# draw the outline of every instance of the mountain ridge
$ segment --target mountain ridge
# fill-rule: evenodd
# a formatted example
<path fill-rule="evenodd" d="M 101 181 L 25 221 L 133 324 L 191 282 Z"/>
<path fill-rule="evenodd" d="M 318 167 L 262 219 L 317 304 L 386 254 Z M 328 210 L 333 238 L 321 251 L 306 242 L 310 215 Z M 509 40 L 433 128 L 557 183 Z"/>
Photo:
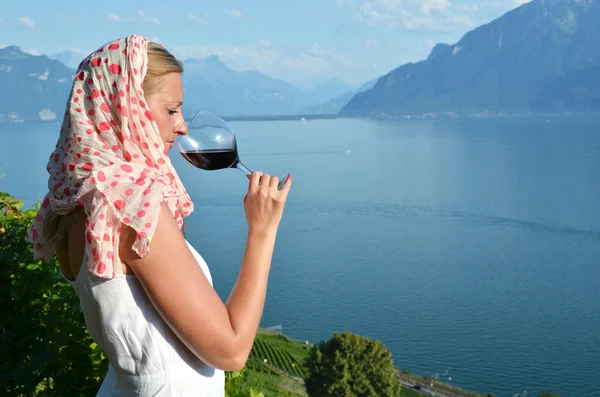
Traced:
<path fill-rule="evenodd" d="M 594 6 L 594 0 L 532 0 L 494 20 L 469 31 L 454 45 L 441 44 L 435 45 L 427 58 L 419 62 L 402 65 L 381 77 L 372 89 L 356 95 L 339 112 L 339 116 L 362 117 L 383 117 L 441 112 L 520 111 L 540 110 L 551 111 L 558 109 L 554 106 L 540 107 L 544 103 L 550 105 L 553 101 L 540 101 L 538 97 L 548 82 L 557 77 L 600 65 L 600 49 L 594 43 L 600 41 L 600 28 L 596 22 L 600 17 L 600 7 Z"/>
<path fill-rule="evenodd" d="M 0 85 L 9 95 L 0 95 L 0 122 L 4 121 L 21 122 L 27 120 L 51 120 L 64 112 L 65 105 L 75 72 L 58 61 L 50 59 L 48 56 L 27 54 L 19 46 L 8 46 L 0 50 Z"/>
<path fill-rule="evenodd" d="M 281 79 L 273 78 L 255 70 L 237 71 L 229 68 L 217 55 L 199 59 L 192 58 L 182 61 L 183 65 L 184 97 L 187 107 L 206 110 L 226 116 L 286 115 L 299 113 L 305 108 L 331 98 L 347 87 L 343 82 L 334 80 L 307 92 L 301 91 L 291 83 Z M 0 84 L 14 95 L 0 97 L 0 122 L 49 121 L 56 119 L 56 115 L 62 114 L 76 70 L 64 64 L 67 60 L 79 64 L 73 57 L 73 51 L 48 55 L 34 55 L 26 53 L 18 46 L 13 45 L 0 49 Z"/>

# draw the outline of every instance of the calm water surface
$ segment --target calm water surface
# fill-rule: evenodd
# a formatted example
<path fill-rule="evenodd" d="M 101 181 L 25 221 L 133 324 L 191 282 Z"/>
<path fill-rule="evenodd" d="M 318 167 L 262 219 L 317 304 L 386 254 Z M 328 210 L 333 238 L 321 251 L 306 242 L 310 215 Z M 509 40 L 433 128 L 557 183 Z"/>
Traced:
<path fill-rule="evenodd" d="M 313 342 L 331 337 L 332 332 L 346 330 L 382 340 L 392 352 L 396 366 L 424 376 L 451 370 L 452 383 L 474 391 L 509 396 L 529 388 L 532 394 L 548 389 L 567 397 L 600 397 L 600 182 L 600 117 L 493 119 L 488 120 L 397 122 L 341 120 L 298 122 L 233 122 L 242 159 L 249 167 L 274 174 L 293 173 L 294 182 L 278 238 L 262 326 L 283 325 L 283 332 L 291 336 Z M 225 300 L 235 280 L 243 252 L 246 228 L 242 202 L 248 182 L 239 170 L 206 172 L 195 169 L 174 152 L 174 162 L 197 206 L 188 223 L 188 239 L 209 262 L 217 291 Z M 60 126 L 51 124 L 1 125 L 0 188 L 32 203 L 45 193 L 45 166 Z"/>

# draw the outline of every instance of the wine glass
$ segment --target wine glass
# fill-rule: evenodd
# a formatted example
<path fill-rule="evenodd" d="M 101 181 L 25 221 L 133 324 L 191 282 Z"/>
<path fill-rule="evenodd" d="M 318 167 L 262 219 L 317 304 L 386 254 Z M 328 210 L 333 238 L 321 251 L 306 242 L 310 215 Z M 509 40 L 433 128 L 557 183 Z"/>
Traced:
<path fill-rule="evenodd" d="M 250 176 L 253 172 L 241 162 L 237 149 L 237 143 L 235 135 L 230 125 L 221 118 L 207 111 L 199 110 L 191 119 L 188 123 L 188 135 L 179 135 L 174 142 L 175 146 L 187 161 L 198 168 L 209 171 L 230 168 L 237 168 Z M 289 178 L 290 174 L 288 173 L 279 181 L 278 190 L 282 190 Z"/>

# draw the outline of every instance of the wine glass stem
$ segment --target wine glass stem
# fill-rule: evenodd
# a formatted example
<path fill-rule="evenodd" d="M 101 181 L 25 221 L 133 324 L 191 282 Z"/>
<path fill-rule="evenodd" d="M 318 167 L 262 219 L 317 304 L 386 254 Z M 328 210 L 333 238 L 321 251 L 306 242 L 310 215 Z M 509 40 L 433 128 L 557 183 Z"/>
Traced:
<path fill-rule="evenodd" d="M 240 161 L 236 162 L 236 167 L 248 175 L 252 175 L 252 170 L 251 170 L 247 167 Z M 278 186 L 278 190 L 282 190 L 285 186 L 290 177 L 290 173 L 286 174 L 282 180 L 280 180 Z"/>
<path fill-rule="evenodd" d="M 247 167 L 240 161 L 239 160 L 236 164 L 236 168 L 240 169 L 242 171 L 248 175 L 250 175 L 252 174 L 252 170 L 251 170 Z"/>

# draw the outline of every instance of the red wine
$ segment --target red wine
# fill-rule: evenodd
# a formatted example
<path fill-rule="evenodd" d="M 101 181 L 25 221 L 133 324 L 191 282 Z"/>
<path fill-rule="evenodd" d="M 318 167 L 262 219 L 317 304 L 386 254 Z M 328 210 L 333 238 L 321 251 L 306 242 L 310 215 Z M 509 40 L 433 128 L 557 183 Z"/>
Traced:
<path fill-rule="evenodd" d="M 208 170 L 216 170 L 234 167 L 238 160 L 238 154 L 236 149 L 213 149 L 211 150 L 196 150 L 181 152 L 184 158 L 193 165 L 201 169 Z"/>

